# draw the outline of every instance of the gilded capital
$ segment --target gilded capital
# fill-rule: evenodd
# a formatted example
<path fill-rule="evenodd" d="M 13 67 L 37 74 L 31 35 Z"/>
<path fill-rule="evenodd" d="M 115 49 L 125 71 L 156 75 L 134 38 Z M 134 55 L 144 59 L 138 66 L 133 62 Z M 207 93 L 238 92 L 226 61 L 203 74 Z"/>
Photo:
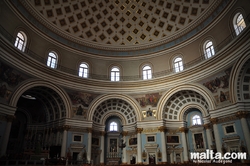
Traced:
<path fill-rule="evenodd" d="M 143 130 L 143 128 L 136 128 L 136 132 L 139 133 L 141 133 Z"/>
<path fill-rule="evenodd" d="M 62 125 L 63 132 L 64 130 L 68 131 L 70 128 L 70 126 L 69 125 L 64 125 L 63 127 Z"/>
<path fill-rule="evenodd" d="M 122 136 L 127 136 L 128 135 L 128 131 L 122 131 Z"/>
<path fill-rule="evenodd" d="M 87 128 L 87 132 L 90 133 L 92 133 L 93 128 L 92 130 L 92 128 Z"/>
<path fill-rule="evenodd" d="M 237 113 L 236 111 L 236 115 L 239 119 L 243 118 L 246 118 L 249 113 L 248 111 L 238 111 Z"/>
<path fill-rule="evenodd" d="M 159 129 L 158 130 L 161 132 L 165 132 L 167 130 L 165 126 L 161 126 L 157 128 Z"/>
<path fill-rule="evenodd" d="M 107 133 L 104 131 L 100 131 L 100 135 L 103 136 Z"/>
<path fill-rule="evenodd" d="M 212 124 L 217 124 L 218 122 L 218 118 L 211 118 L 210 120 Z"/>
<path fill-rule="evenodd" d="M 188 130 L 189 129 L 185 127 L 181 127 L 180 126 L 179 131 L 182 132 L 186 133 Z"/>
<path fill-rule="evenodd" d="M 6 118 L 7 122 L 12 122 L 15 118 L 16 117 L 12 115 L 8 115 L 4 118 Z"/>
<path fill-rule="evenodd" d="M 209 123 L 203 125 L 205 129 L 210 129 L 211 128 L 211 124 Z"/>

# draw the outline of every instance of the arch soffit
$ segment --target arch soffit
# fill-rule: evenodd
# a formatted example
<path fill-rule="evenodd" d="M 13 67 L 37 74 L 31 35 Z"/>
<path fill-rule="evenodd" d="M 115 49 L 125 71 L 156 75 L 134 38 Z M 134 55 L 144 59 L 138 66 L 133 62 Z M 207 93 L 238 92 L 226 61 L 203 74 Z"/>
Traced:
<path fill-rule="evenodd" d="M 59 87 L 54 84 L 43 80 L 35 79 L 31 79 L 26 81 L 25 81 L 21 84 L 19 86 L 14 92 L 10 100 L 9 105 L 16 107 L 17 103 L 19 99 L 23 93 L 31 88 L 39 86 L 51 88 L 53 90 L 60 96 L 65 105 L 66 117 L 68 118 L 72 115 L 70 114 L 71 106 L 71 101 L 69 97 L 65 91 Z"/>
<path fill-rule="evenodd" d="M 101 122 L 101 125 L 105 125 L 107 119 L 112 116 L 118 116 L 116 117 L 120 118 L 121 121 L 123 125 L 127 124 L 126 121 L 125 117 L 119 112 L 117 111 L 113 111 L 115 112 L 108 112 L 105 114 L 104 115 Z"/>
<path fill-rule="evenodd" d="M 179 120 L 182 121 L 186 121 L 186 116 L 188 112 L 189 109 L 192 108 L 196 108 L 201 112 L 203 117 L 205 117 L 206 114 L 207 116 L 207 110 L 201 105 L 194 103 L 196 104 L 191 103 L 193 104 L 189 104 L 185 106 L 184 107 L 181 111 L 179 115 Z"/>
<path fill-rule="evenodd" d="M 103 102 L 109 99 L 111 99 L 116 98 L 121 99 L 129 103 L 133 108 L 135 112 L 137 119 L 137 121 L 141 121 L 142 119 L 142 113 L 141 113 L 137 102 L 132 98 L 126 95 L 118 94 L 105 94 L 107 95 L 102 95 L 98 97 L 93 100 L 89 107 L 89 112 L 87 116 L 87 120 L 92 121 L 92 118 L 97 107 Z"/>
<path fill-rule="evenodd" d="M 237 90 L 238 78 L 242 69 L 244 65 L 250 58 L 250 49 L 249 49 L 245 51 L 235 64 L 232 69 L 230 78 L 229 82 L 231 95 L 230 94 L 232 102 L 232 103 L 236 103 L 237 101 L 238 93 L 237 95 Z"/>
<path fill-rule="evenodd" d="M 215 100 L 211 93 L 206 88 L 201 85 L 197 83 L 193 83 L 195 84 L 187 84 L 176 87 L 173 88 L 168 90 L 163 96 L 160 100 L 158 104 L 158 110 L 159 110 L 157 115 L 157 119 L 163 119 L 162 114 L 163 116 L 164 106 L 165 104 L 174 94 L 179 92 L 182 91 L 190 90 L 198 93 L 202 96 L 203 96 L 207 103 L 208 103 L 209 109 L 210 110 L 214 110 L 216 107 Z M 205 114 L 204 115 L 204 116 L 208 114 L 207 110 Z"/>

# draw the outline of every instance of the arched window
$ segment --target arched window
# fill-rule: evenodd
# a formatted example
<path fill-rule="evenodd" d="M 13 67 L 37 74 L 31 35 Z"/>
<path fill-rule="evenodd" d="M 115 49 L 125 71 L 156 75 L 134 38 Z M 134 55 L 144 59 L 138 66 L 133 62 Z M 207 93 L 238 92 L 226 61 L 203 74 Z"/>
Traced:
<path fill-rule="evenodd" d="M 152 79 L 152 72 L 151 67 L 147 65 L 148 66 L 144 66 L 143 69 L 143 80 Z"/>
<path fill-rule="evenodd" d="M 243 30 L 246 26 L 243 16 L 241 13 L 237 13 L 234 18 L 233 21 L 234 28 L 237 36 L 238 35 L 243 31 Z"/>
<path fill-rule="evenodd" d="M 215 55 L 214 47 L 212 41 L 206 41 L 204 45 L 204 52 L 206 59 L 207 59 Z"/>
<path fill-rule="evenodd" d="M 111 81 L 120 81 L 120 71 L 118 67 L 113 67 L 111 70 Z"/>
<path fill-rule="evenodd" d="M 201 125 L 201 117 L 198 115 L 194 115 L 192 118 L 192 124 L 195 125 Z"/>
<path fill-rule="evenodd" d="M 183 62 L 181 57 L 178 57 L 174 59 L 174 66 L 175 72 L 179 72 L 183 70 Z"/>
<path fill-rule="evenodd" d="M 110 125 L 110 131 L 118 131 L 118 124 L 115 122 L 111 122 Z"/>
<path fill-rule="evenodd" d="M 83 62 L 83 63 L 80 64 L 79 71 L 79 76 L 84 78 L 88 78 L 88 72 L 89 68 L 87 64 Z"/>
<path fill-rule="evenodd" d="M 57 63 L 58 57 L 56 53 L 54 52 L 50 52 L 48 56 L 47 62 L 47 66 L 51 67 L 52 68 L 56 68 L 57 67 Z"/>
<path fill-rule="evenodd" d="M 26 45 L 27 41 L 27 38 L 25 33 L 21 31 L 19 33 L 18 31 L 16 38 L 14 46 L 20 50 L 24 52 L 25 50 Z"/>

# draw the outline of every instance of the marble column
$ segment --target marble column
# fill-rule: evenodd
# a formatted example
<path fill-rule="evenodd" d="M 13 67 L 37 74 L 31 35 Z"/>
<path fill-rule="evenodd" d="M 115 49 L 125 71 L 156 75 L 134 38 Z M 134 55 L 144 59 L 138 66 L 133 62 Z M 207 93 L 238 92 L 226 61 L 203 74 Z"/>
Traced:
<path fill-rule="evenodd" d="M 7 124 L 6 126 L 4 135 L 3 136 L 2 143 L 1 147 L 2 145 L 1 149 L 0 154 L 1 152 L 0 157 L 6 154 L 7 147 L 9 139 L 10 130 L 11 130 L 12 121 L 13 121 L 15 117 L 11 115 L 7 115 L 6 118 Z"/>
<path fill-rule="evenodd" d="M 100 165 L 103 165 L 101 166 L 105 165 L 104 162 L 104 157 L 105 151 L 104 147 L 105 149 L 104 144 L 105 144 L 104 141 L 105 131 L 101 131 L 100 133 L 101 137 L 101 150 L 100 161 Z"/>
<path fill-rule="evenodd" d="M 170 163 L 173 164 L 174 164 L 174 151 L 172 151 L 170 155 L 170 161 L 171 159 Z"/>
<path fill-rule="evenodd" d="M 249 113 L 246 111 L 240 111 L 236 113 L 236 115 L 240 120 L 244 136 L 248 152 L 246 153 L 250 154 L 250 142 L 249 140 L 250 136 L 249 129 L 246 118 Z"/>
<path fill-rule="evenodd" d="M 162 164 L 167 164 L 167 160 L 166 145 L 166 134 L 165 136 L 166 127 L 164 126 L 162 126 L 157 129 L 160 131 L 161 137 L 161 143 L 162 157 Z"/>
<path fill-rule="evenodd" d="M 66 157 L 66 152 L 67 146 L 66 148 L 67 144 L 67 133 L 70 127 L 71 126 L 66 125 L 64 126 L 62 126 L 63 134 L 62 142 L 61 149 L 61 157 Z"/>
<path fill-rule="evenodd" d="M 142 146 L 141 137 L 141 133 L 143 130 L 143 128 L 138 128 L 136 129 L 137 135 L 137 164 L 143 164 L 142 159 Z"/>
<path fill-rule="evenodd" d="M 87 162 L 90 163 L 91 163 L 91 155 L 92 141 L 92 128 L 87 128 L 88 134 L 88 142 L 87 157 Z"/>
<path fill-rule="evenodd" d="M 183 154 L 184 162 L 188 162 L 189 161 L 188 152 L 187 144 L 186 133 L 188 130 L 186 127 L 182 127 L 180 128 L 179 129 L 180 133 L 181 131 L 181 135 L 183 150 Z"/>
<path fill-rule="evenodd" d="M 127 164 L 127 154 L 126 145 L 122 150 L 122 155 L 123 153 L 122 160 L 122 164 Z M 128 134 L 128 131 L 123 131 L 122 134 L 123 138 L 123 142 L 126 142 L 126 138 Z"/>
<path fill-rule="evenodd" d="M 217 126 L 218 122 L 218 118 L 211 118 L 210 120 L 213 125 L 214 135 L 215 139 L 216 147 L 217 152 L 223 152 L 221 151 L 222 145 L 222 144 L 219 131 L 218 128 L 218 124 Z"/>
<path fill-rule="evenodd" d="M 211 131 L 211 127 L 210 123 L 206 123 L 208 124 L 204 124 L 204 127 L 206 130 L 207 142 L 208 148 L 206 148 L 211 150 L 212 148 L 212 140 Z"/>

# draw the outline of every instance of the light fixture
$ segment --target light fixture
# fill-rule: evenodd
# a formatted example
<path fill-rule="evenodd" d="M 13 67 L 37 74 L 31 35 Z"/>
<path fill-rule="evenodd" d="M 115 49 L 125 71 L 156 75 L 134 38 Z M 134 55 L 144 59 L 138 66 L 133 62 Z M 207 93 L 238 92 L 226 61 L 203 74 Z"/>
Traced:
<path fill-rule="evenodd" d="M 29 95 L 22 95 L 23 98 L 32 100 L 36 100 L 37 99 L 33 96 Z"/>

